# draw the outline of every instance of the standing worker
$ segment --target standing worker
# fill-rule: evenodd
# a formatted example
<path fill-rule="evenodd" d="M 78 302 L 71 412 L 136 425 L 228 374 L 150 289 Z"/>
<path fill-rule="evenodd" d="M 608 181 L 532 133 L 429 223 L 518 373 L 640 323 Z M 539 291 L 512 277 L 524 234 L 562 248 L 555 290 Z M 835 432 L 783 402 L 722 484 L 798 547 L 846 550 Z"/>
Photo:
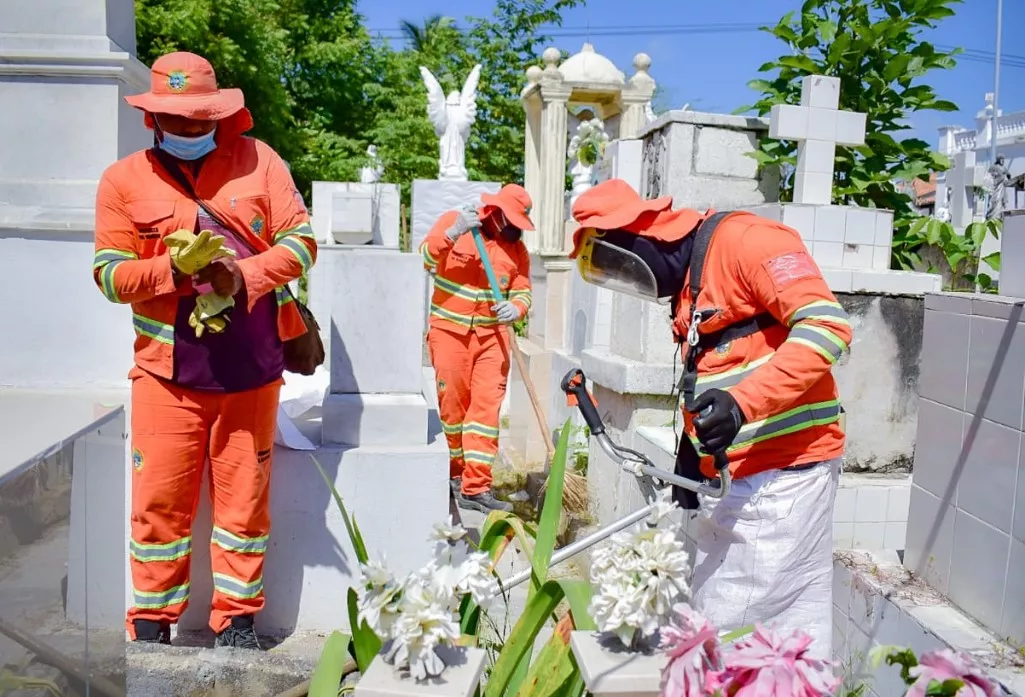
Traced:
<path fill-rule="evenodd" d="M 506 391 L 509 368 L 510 336 L 505 326 L 524 318 L 532 303 L 528 252 L 521 238 L 523 231 L 535 230 L 529 215 L 532 204 L 529 194 L 521 185 L 509 184 L 495 194 L 482 194 L 479 206 L 443 213 L 420 245 L 426 269 L 435 276 L 427 340 L 429 356 L 436 373 L 440 415 L 449 446 L 451 486 L 458 506 L 487 513 L 492 510 L 511 511 L 513 506 L 494 497 L 492 469 L 498 450 L 500 408 Z M 495 304 L 484 265 L 470 231 L 480 229 L 488 257 L 504 297 Z"/>
<path fill-rule="evenodd" d="M 93 277 L 109 301 L 131 305 L 136 338 L 132 384 L 131 438 L 132 442 L 131 566 L 134 602 L 127 615 L 127 630 L 134 641 L 170 643 L 170 626 L 177 622 L 189 601 L 193 525 L 206 458 L 210 459 L 213 525 L 211 552 L 214 587 L 210 624 L 218 646 L 259 649 L 252 618 L 264 607 L 263 570 L 269 532 L 269 486 L 279 393 L 287 354 L 282 344 L 308 331 L 286 284 L 310 269 L 318 252 L 306 209 L 283 160 L 267 144 L 242 135 L 254 125 L 240 90 L 218 89 L 212 65 L 197 55 L 179 52 L 162 56 L 152 65 L 151 92 L 126 98 L 154 132 L 154 147 L 127 156 L 104 171 L 98 189 Z"/>
<path fill-rule="evenodd" d="M 796 231 L 780 223 L 745 212 L 703 214 L 689 209 L 671 210 L 672 197 L 644 201 L 625 181 L 613 179 L 592 188 L 578 199 L 572 212 L 579 225 L 572 254 L 585 281 L 671 306 L 674 332 L 684 359 L 683 398 L 685 432 L 677 458 L 677 475 L 714 479 L 713 454 L 726 452 L 734 482 L 731 491 L 719 502 L 700 497 L 693 590 L 693 603 L 722 631 L 756 622 L 772 623 L 783 630 L 803 629 L 815 638 L 811 650 L 827 660 L 831 655 L 833 541 L 832 511 L 845 442 L 837 386 L 830 371 L 852 342 L 851 325 Z"/>

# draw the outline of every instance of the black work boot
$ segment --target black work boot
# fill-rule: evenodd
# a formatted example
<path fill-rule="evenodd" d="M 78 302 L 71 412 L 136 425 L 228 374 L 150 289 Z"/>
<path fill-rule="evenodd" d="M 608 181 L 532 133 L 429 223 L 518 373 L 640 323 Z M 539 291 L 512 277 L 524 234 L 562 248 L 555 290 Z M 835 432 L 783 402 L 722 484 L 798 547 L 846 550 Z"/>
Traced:
<path fill-rule="evenodd" d="M 215 647 L 230 647 L 243 649 L 262 650 L 255 631 L 253 616 L 249 615 L 232 617 L 230 626 L 216 635 Z"/>
<path fill-rule="evenodd" d="M 170 624 L 151 620 L 137 619 L 133 621 L 135 633 L 135 642 L 171 645 L 171 639 Z"/>
<path fill-rule="evenodd" d="M 489 490 L 473 495 L 461 494 L 457 501 L 460 508 L 475 510 L 486 514 L 494 510 L 506 512 L 512 512 L 513 508 L 512 504 L 501 501 L 495 497 L 491 490 Z"/>

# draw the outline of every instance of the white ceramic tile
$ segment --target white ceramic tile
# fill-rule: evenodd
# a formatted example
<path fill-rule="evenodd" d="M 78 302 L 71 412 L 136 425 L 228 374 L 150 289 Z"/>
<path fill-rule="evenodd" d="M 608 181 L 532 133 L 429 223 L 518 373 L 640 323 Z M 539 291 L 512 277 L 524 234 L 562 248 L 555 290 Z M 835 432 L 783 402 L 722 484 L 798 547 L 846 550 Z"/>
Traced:
<path fill-rule="evenodd" d="M 892 248 L 889 246 L 877 246 L 873 245 L 873 256 L 872 269 L 883 271 L 890 269 L 892 258 Z"/>
<path fill-rule="evenodd" d="M 866 523 L 887 522 L 890 487 L 881 487 L 867 486 L 858 488 L 854 521 L 858 523 Z"/>
<path fill-rule="evenodd" d="M 886 519 L 887 522 L 906 522 L 908 518 L 910 502 L 910 486 L 896 486 L 890 489 Z"/>
<path fill-rule="evenodd" d="M 1011 548 L 1011 537 L 960 509 L 955 514 L 952 559 L 948 596 L 957 605 L 989 628 L 998 628 L 1001 622 L 1004 593 L 1007 577 L 1007 569 Z"/>
<path fill-rule="evenodd" d="M 783 223 L 799 232 L 802 238 L 807 241 L 814 239 L 815 227 L 815 207 L 790 203 L 792 204 L 784 204 L 782 216 Z"/>
<path fill-rule="evenodd" d="M 854 527 L 854 522 L 849 523 L 834 523 L 833 527 L 834 541 L 834 549 L 849 549 L 853 548 Z"/>
<path fill-rule="evenodd" d="M 821 267 L 831 267 L 842 268 L 844 256 L 844 244 L 840 242 L 815 241 L 813 244 L 813 256 L 817 264 Z"/>
<path fill-rule="evenodd" d="M 832 175 L 834 170 L 835 150 L 834 144 L 830 141 L 809 139 L 799 143 L 797 161 L 798 168 L 806 172 L 824 173 Z"/>
<path fill-rule="evenodd" d="M 834 505 L 834 510 L 833 517 L 834 523 L 839 522 L 853 522 L 855 519 L 855 509 L 857 493 L 857 488 L 842 487 L 837 489 Z"/>
<path fill-rule="evenodd" d="M 860 269 L 871 270 L 874 256 L 874 247 L 870 245 L 854 245 L 845 243 L 844 247 L 842 264 L 844 268 L 853 269 Z"/>
<path fill-rule="evenodd" d="M 884 548 L 888 550 L 901 550 L 905 549 L 906 542 L 907 526 L 907 522 L 888 522 L 885 524 L 884 541 Z"/>
<path fill-rule="evenodd" d="M 840 83 L 839 78 L 820 75 L 810 75 L 802 78 L 802 91 L 801 102 L 802 106 L 815 107 L 829 109 L 835 109 L 839 106 Z"/>
<path fill-rule="evenodd" d="M 770 138 L 787 140 L 802 139 L 807 137 L 809 110 L 796 105 L 783 105 L 773 105 L 770 114 Z"/>
<path fill-rule="evenodd" d="M 853 280 L 853 271 L 840 268 L 821 268 L 822 274 L 828 285 L 831 291 L 836 292 L 848 293 L 852 291 Z"/>
<path fill-rule="evenodd" d="M 854 523 L 853 543 L 854 549 L 861 549 L 878 550 L 884 548 L 885 532 L 885 523 L 881 522 L 871 522 L 867 523 Z"/>
<path fill-rule="evenodd" d="M 807 138 L 829 141 L 835 141 L 837 130 L 838 115 L 835 109 L 811 107 L 809 111 Z"/>
<path fill-rule="evenodd" d="M 852 244 L 863 244 L 870 245 L 874 244 L 876 219 L 875 211 L 871 209 L 863 209 L 851 208 L 847 210 L 846 223 L 845 242 Z"/>
<path fill-rule="evenodd" d="M 847 209 L 841 206 L 828 205 L 815 208 L 815 241 L 843 242 L 845 237 Z"/>
<path fill-rule="evenodd" d="M 831 202 L 832 186 L 832 178 L 829 174 L 796 172 L 794 176 L 795 180 L 793 201 L 797 203 L 827 205 Z M 816 230 L 816 238 L 819 231 Z"/>
<path fill-rule="evenodd" d="M 893 215 L 892 211 L 878 210 L 876 212 L 874 245 L 892 247 L 893 223 Z"/>
<path fill-rule="evenodd" d="M 840 144 L 849 145 L 860 145 L 864 143 L 866 131 L 866 114 L 847 111 L 839 111 L 837 114 L 836 127 L 836 142 Z"/>

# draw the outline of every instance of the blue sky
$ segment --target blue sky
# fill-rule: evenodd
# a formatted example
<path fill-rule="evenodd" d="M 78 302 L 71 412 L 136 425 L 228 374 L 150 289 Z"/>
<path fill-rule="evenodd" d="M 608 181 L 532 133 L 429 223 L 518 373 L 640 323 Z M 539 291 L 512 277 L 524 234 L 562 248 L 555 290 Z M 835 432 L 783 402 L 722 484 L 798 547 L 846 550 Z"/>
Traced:
<path fill-rule="evenodd" d="M 651 74 L 665 89 L 668 103 L 675 109 L 689 102 L 692 109 L 725 113 L 752 102 L 756 94 L 746 86 L 761 64 L 782 54 L 785 45 L 768 34 L 747 28 L 776 21 L 788 11 L 799 9 L 801 0 L 721 0 L 709 2 L 682 2 L 672 0 L 587 0 L 585 5 L 566 12 L 561 33 L 553 42 L 559 48 L 575 53 L 589 37 L 596 50 L 611 59 L 627 75 L 633 74 L 632 58 L 640 50 L 652 56 Z M 956 69 L 937 72 L 928 78 L 942 98 L 955 102 L 962 110 L 958 113 L 923 112 L 912 117 L 913 132 L 935 146 L 939 125 L 973 126 L 976 112 L 984 106 L 984 95 L 993 89 L 996 28 L 996 0 L 966 0 L 956 7 L 957 16 L 944 20 L 928 39 L 943 48 L 958 46 L 973 52 L 971 61 L 960 55 Z M 467 15 L 490 14 L 493 3 L 489 0 L 363 0 L 358 7 L 372 30 L 383 30 L 383 36 L 394 37 L 400 20 L 420 21 L 435 13 L 455 17 L 460 24 Z M 1006 60 L 1025 65 L 1025 49 L 1020 28 L 1025 26 L 1025 0 L 1003 0 L 1003 53 Z M 1025 109 L 1025 68 L 1004 63 L 1001 72 L 999 106 L 1004 113 Z M 736 27 L 730 31 L 679 32 L 677 28 L 725 24 Z"/>

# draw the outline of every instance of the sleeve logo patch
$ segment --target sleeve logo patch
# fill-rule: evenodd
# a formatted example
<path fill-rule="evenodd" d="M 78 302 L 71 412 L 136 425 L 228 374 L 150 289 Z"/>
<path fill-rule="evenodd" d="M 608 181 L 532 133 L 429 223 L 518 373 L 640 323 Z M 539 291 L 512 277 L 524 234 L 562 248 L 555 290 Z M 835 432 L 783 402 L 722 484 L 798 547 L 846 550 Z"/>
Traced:
<path fill-rule="evenodd" d="M 780 290 L 801 279 L 820 277 L 820 271 L 813 260 L 807 252 L 799 251 L 780 255 L 763 263 L 777 289 Z"/>

